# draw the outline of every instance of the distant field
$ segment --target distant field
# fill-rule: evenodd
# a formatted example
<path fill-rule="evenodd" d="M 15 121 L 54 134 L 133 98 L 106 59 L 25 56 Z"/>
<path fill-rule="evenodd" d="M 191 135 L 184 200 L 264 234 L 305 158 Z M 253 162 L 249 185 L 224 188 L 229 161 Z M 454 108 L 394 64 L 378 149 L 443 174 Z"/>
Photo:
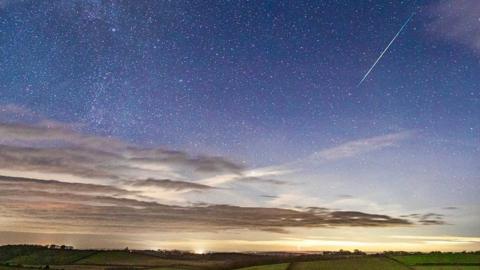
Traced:
<path fill-rule="evenodd" d="M 474 254 L 452 253 L 453 254 L 445 253 L 440 254 L 425 254 L 413 255 L 393 256 L 393 258 L 401 262 L 411 266 L 415 265 L 424 264 L 480 264 L 480 254 Z M 480 266 L 476 266 L 479 270 Z"/>
<path fill-rule="evenodd" d="M 8 270 L 27 269 L 27 267 L 38 269 L 41 266 L 50 265 L 50 269 L 79 270 L 96 270 L 128 268 L 133 269 L 170 270 L 192 270 L 209 268 L 218 268 L 225 263 L 221 261 L 191 260 L 182 260 L 166 259 L 150 255 L 135 252 L 121 251 L 103 251 L 69 250 L 45 249 L 34 248 L 21 250 L 23 254 L 18 254 L 16 247 L 14 252 L 10 252 L 7 257 L 5 252 L 0 251 L 1 256 L 3 253 L 5 259 L 0 261 L 3 265 L 0 270 Z M 19 267 L 15 268 L 11 266 L 21 266 L 25 268 Z M 11 265 L 6 267 L 5 263 Z"/>
<path fill-rule="evenodd" d="M 240 270 L 480 270 L 480 253 L 440 253 L 388 256 L 378 256 L 339 254 L 334 256 L 330 254 L 324 255 L 274 255 L 251 254 L 245 253 L 217 253 L 205 254 L 156 252 L 151 250 L 139 250 L 135 251 L 121 250 L 77 250 L 51 249 L 41 246 L 14 245 L 10 246 L 0 246 L 0 270 L 26 270 L 43 269 L 48 265 L 51 270 L 229 270 L 233 269 Z"/>
<path fill-rule="evenodd" d="M 157 257 L 141 254 L 133 253 L 126 251 L 104 251 L 85 258 L 77 262 L 77 264 L 86 264 L 109 265 L 160 265 L 164 264 L 166 260 Z"/>
<path fill-rule="evenodd" d="M 8 260 L 7 259 L 7 263 L 18 265 L 60 265 L 71 264 L 76 261 L 96 253 L 96 251 L 65 250 L 39 249 L 41 250 L 35 250 L 27 254 L 23 255 L 17 256 Z"/>
<path fill-rule="evenodd" d="M 414 269 L 419 270 L 479 270 L 480 268 L 480 266 L 415 266 Z"/>
<path fill-rule="evenodd" d="M 109 266 L 104 266 L 86 265 L 53 265 L 55 266 L 50 266 L 50 269 L 57 270 L 57 269 L 70 270 L 104 270 Z"/>
<path fill-rule="evenodd" d="M 55 269 L 72 270 L 109 270 L 120 269 L 122 270 L 127 269 L 154 270 L 189 270 L 185 268 L 160 267 L 156 267 L 134 266 L 117 266 L 97 265 L 61 265 L 57 266 L 50 267 L 50 269 L 57 270 Z M 0 270 L 5 270 L 3 269 L 0 268 Z M 21 268 L 24 270 L 26 269 Z"/>
<path fill-rule="evenodd" d="M 295 270 L 359 270 L 408 270 L 408 267 L 387 258 L 377 257 L 363 257 L 361 258 L 355 258 L 332 260 L 325 260 L 308 262 L 292 263 L 290 269 Z"/>
<path fill-rule="evenodd" d="M 168 267 L 164 268 L 166 267 L 162 267 L 160 268 L 150 268 L 147 270 L 185 270 L 187 269 L 173 268 Z"/>
<path fill-rule="evenodd" d="M 179 270 L 180 269 L 190 269 L 220 266 L 224 263 L 221 261 L 189 260 L 181 260 L 165 259 L 154 256 L 139 253 L 124 251 L 104 251 L 85 258 L 76 262 L 76 264 L 91 265 L 113 265 L 120 266 L 118 265 L 129 266 L 152 266 L 159 267 L 157 269 L 171 269 Z"/>
<path fill-rule="evenodd" d="M 263 265 L 255 266 L 238 269 L 239 270 L 286 270 L 289 265 L 289 263 L 281 263 L 283 264 L 279 264 Z"/>
<path fill-rule="evenodd" d="M 0 266 L 0 270 L 25 270 L 25 268 L 11 267 L 4 266 Z"/>

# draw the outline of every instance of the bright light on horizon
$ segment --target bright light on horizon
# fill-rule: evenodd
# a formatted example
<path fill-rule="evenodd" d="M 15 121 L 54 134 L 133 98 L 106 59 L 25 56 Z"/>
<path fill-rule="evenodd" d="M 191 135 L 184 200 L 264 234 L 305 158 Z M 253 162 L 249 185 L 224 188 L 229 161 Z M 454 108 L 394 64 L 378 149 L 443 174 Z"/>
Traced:
<path fill-rule="evenodd" d="M 195 249 L 194 252 L 196 254 L 203 254 L 207 253 L 206 250 L 202 249 Z"/>

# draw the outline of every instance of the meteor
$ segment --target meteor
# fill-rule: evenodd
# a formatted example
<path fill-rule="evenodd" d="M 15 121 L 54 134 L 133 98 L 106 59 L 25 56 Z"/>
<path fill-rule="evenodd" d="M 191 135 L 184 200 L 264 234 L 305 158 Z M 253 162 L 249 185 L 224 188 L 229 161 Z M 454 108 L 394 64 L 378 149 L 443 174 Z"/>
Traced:
<path fill-rule="evenodd" d="M 361 85 L 366 78 L 367 78 L 370 73 L 392 44 L 403 30 L 407 25 L 413 17 L 415 14 L 415 12 L 413 12 L 404 23 L 396 34 L 380 55 L 376 60 L 357 85 L 357 87 Z"/>

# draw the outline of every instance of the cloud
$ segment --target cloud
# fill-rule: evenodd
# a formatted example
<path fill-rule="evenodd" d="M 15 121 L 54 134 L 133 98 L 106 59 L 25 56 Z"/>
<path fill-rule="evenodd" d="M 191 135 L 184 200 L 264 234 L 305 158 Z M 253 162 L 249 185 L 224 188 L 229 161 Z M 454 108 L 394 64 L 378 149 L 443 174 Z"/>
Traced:
<path fill-rule="evenodd" d="M 256 177 L 239 177 L 234 179 L 235 181 L 247 183 L 259 183 L 275 185 L 282 185 L 287 184 L 287 182 L 275 179 L 266 178 Z"/>
<path fill-rule="evenodd" d="M 4 169 L 13 170 L 21 172 L 28 171 L 26 172 L 56 173 L 72 175 L 88 178 L 118 179 L 121 175 L 114 170 L 125 163 L 123 158 L 115 154 L 91 149 L 71 148 L 43 148 L 25 147 L 2 145 L 0 143 L 0 169 Z"/>
<path fill-rule="evenodd" d="M 350 199 L 354 198 L 354 196 L 347 194 L 341 194 L 337 195 L 338 198 L 343 199 Z"/>
<path fill-rule="evenodd" d="M 271 207 L 262 206 L 242 195 L 242 191 L 256 189 L 250 185 L 264 184 L 282 187 L 288 182 L 271 178 L 293 171 L 285 166 L 249 169 L 242 164 L 218 156 L 192 155 L 187 152 L 161 148 L 145 148 L 113 138 L 85 134 L 80 132 L 81 126 L 64 124 L 40 117 L 36 121 L 25 123 L 0 123 L 0 172 L 7 176 L 0 176 L 0 230 L 79 233 L 98 232 L 108 233 L 112 231 L 122 232 L 185 231 L 212 231 L 235 229 L 259 230 L 273 232 L 286 232 L 290 228 L 307 228 L 353 226 L 371 227 L 408 226 L 415 224 L 410 218 L 398 218 L 381 214 L 316 207 L 297 209 L 285 208 L 278 204 Z M 408 131 L 351 142 L 319 152 L 317 158 L 332 160 L 349 157 L 390 146 L 410 136 Z M 272 193 L 269 204 L 282 201 L 283 197 Z M 423 218 L 424 224 L 438 219 L 431 215 Z M 319 202 L 297 197 L 308 204 L 314 205 Z M 233 183 L 228 189 L 220 187 L 229 182 Z M 7 110 L 21 112 L 15 107 L 9 106 Z M 259 188 L 255 198 L 265 193 Z M 205 201 L 205 204 L 194 204 L 199 201 Z M 224 196 L 217 200 L 217 195 Z"/>
<path fill-rule="evenodd" d="M 418 224 L 423 225 L 445 225 L 446 223 L 444 220 L 444 215 L 435 213 L 427 213 L 425 214 L 416 214 L 402 215 L 399 217 L 403 218 L 407 218 L 413 220 L 415 220 Z"/>
<path fill-rule="evenodd" d="M 448 1 L 441 1 L 430 6 L 428 14 L 432 19 L 428 25 L 428 30 L 447 40 L 450 40 L 467 46 L 474 50 L 476 53 L 480 53 L 480 21 L 479 17 L 480 11 L 480 1 L 462 0 L 450 0 Z"/>
<path fill-rule="evenodd" d="M 196 174 L 218 174 L 229 173 L 237 175 L 244 171 L 244 166 L 221 157 L 203 156 L 193 156 L 181 151 L 173 151 L 168 149 L 154 148 L 147 149 L 125 143 L 121 141 L 109 138 L 82 134 L 56 125 L 46 126 L 4 123 L 0 123 L 0 168 L 14 169 L 20 171 L 34 171 L 48 173 L 63 173 L 82 177 L 105 178 L 112 180 L 119 180 L 144 179 L 148 176 L 171 176 L 172 171 Z"/>
<path fill-rule="evenodd" d="M 322 160 L 331 161 L 348 158 L 378 150 L 385 148 L 394 146 L 400 141 L 410 138 L 414 132 L 408 131 L 401 132 L 395 133 L 358 140 L 350 141 L 343 144 L 314 153 L 310 158 L 313 160 Z"/>
<path fill-rule="evenodd" d="M 281 169 L 279 168 L 285 165 L 281 165 L 279 166 L 267 167 L 263 168 L 245 169 L 240 173 L 232 174 L 234 173 L 213 176 L 200 180 L 204 183 L 210 185 L 222 185 L 230 182 L 258 184 L 263 184 L 282 185 L 288 183 L 281 180 L 274 179 L 271 177 L 284 174 L 290 173 L 293 171 L 290 169 Z M 279 167 L 278 169 L 275 167 Z"/>
<path fill-rule="evenodd" d="M 0 185 L 0 216 L 7 218 L 12 217 L 16 219 L 15 226 L 19 226 L 25 229 L 64 232 L 87 232 L 95 229 L 96 232 L 109 232 L 162 231 L 210 231 L 238 229 L 260 230 L 274 232 L 285 232 L 290 228 L 302 228 L 355 226 L 372 227 L 383 226 L 408 226 L 412 224 L 409 220 L 382 215 L 351 211 L 339 211 L 322 208 L 313 208 L 302 211 L 289 209 L 260 207 L 244 207 L 229 205 L 201 205 L 183 206 L 162 204 L 152 201 L 115 196 L 113 195 L 122 191 L 112 190 L 106 187 L 93 185 L 82 185 L 30 179 L 1 178 Z M 84 193 L 89 190 L 96 191 L 103 190 L 103 195 Z M 20 186 L 10 185 L 16 181 L 20 181 Z M 11 229 L 6 225 L 6 230 Z M 37 185 L 43 185 L 40 189 Z"/>
<path fill-rule="evenodd" d="M 258 168 L 248 169 L 244 168 L 242 172 L 236 175 L 232 174 L 219 175 L 201 180 L 204 183 L 210 185 L 219 185 L 231 182 L 245 182 L 262 184 L 282 185 L 292 182 L 271 178 L 292 174 L 304 169 L 313 164 L 324 163 L 353 157 L 389 147 L 395 146 L 402 141 L 412 137 L 416 133 L 413 131 L 403 131 L 384 135 L 350 141 L 344 143 L 336 146 L 318 151 L 304 158 L 294 161 L 281 164 Z"/>
<path fill-rule="evenodd" d="M 59 125 L 52 126 L 40 124 L 43 122 L 39 122 L 34 124 L 4 123 L 0 123 L 0 143 L 5 144 L 12 144 L 35 145 L 48 142 L 89 149 L 99 149 L 108 148 L 112 150 L 123 149 L 128 145 L 115 139 L 88 135 L 84 135 L 67 128 L 63 128 Z"/>
<path fill-rule="evenodd" d="M 2 190 L 32 190 L 53 192 L 60 193 L 75 193 L 92 195 L 95 194 L 121 195 L 132 194 L 132 192 L 116 187 L 107 185 L 76 183 L 70 183 L 53 180 L 43 180 L 27 178 L 0 176 L 0 186 Z"/>
<path fill-rule="evenodd" d="M 443 219 L 444 215 L 440 214 L 432 213 L 426 213 L 428 214 L 421 215 L 419 219 L 418 220 L 419 223 L 423 225 L 444 225 L 445 223 L 445 221 Z"/>
<path fill-rule="evenodd" d="M 162 149 L 144 149 L 132 147 L 128 147 L 126 153 L 129 160 L 146 164 L 164 163 L 171 164 L 178 164 L 190 167 L 199 172 L 212 173 L 227 173 L 240 174 L 244 169 L 243 165 L 232 162 L 221 157 L 203 156 L 191 156 L 184 152 Z"/>
<path fill-rule="evenodd" d="M 34 113 L 28 109 L 22 106 L 17 105 L 13 104 L 0 104 L 0 117 L 1 115 L 10 116 L 17 116 L 34 115 Z"/>
<path fill-rule="evenodd" d="M 40 117 L 35 123 L 0 123 L 0 174 L 11 176 L 29 178 L 36 178 L 42 180 L 58 180 L 64 182 L 71 182 L 109 185 L 130 191 L 129 197 L 139 198 L 143 196 L 149 200 L 165 203 L 185 204 L 191 201 L 206 200 L 211 201 L 206 193 L 214 192 L 216 196 L 220 196 L 219 202 L 228 202 L 232 196 L 226 196 L 219 186 L 200 182 L 200 180 L 211 177 L 221 177 L 227 175 L 235 177 L 241 177 L 245 170 L 244 165 L 219 156 L 193 155 L 186 152 L 156 147 L 147 148 L 127 143 L 117 139 L 85 134 L 73 129 L 71 125 L 57 125 L 55 121 Z"/>
<path fill-rule="evenodd" d="M 274 195 L 260 195 L 260 197 L 272 199 L 278 198 L 278 196 Z"/>
<path fill-rule="evenodd" d="M 205 190 L 214 189 L 214 187 L 206 185 L 196 183 L 181 181 L 175 181 L 168 179 L 153 179 L 149 178 L 151 179 L 131 181 L 125 182 L 129 185 L 135 187 L 153 187 L 166 189 L 179 190 L 177 191 L 184 190 Z"/>
<path fill-rule="evenodd" d="M 393 238 L 402 239 L 423 240 L 436 241 L 455 242 L 480 243 L 480 237 L 474 237 L 454 236 L 432 236 L 412 235 L 398 235 L 394 236 L 390 236 Z"/>

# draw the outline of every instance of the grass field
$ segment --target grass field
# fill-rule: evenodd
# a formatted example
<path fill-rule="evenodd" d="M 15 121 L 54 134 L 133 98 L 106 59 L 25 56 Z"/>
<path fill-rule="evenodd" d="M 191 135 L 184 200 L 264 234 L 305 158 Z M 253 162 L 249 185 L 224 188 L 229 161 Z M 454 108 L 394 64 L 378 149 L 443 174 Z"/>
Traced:
<path fill-rule="evenodd" d="M 105 265 L 163 265 L 166 260 L 152 256 L 141 254 L 133 253 L 126 251 L 107 251 L 98 253 L 78 261 L 77 264 L 82 264 Z"/>
<path fill-rule="evenodd" d="M 12 245 L 8 246 L 0 246 L 0 262 L 3 263 L 9 260 L 18 256 L 25 255 L 29 254 L 35 251 L 44 250 L 45 250 L 45 248 L 38 246 L 18 245 Z"/>
<path fill-rule="evenodd" d="M 50 266 L 50 269 L 57 270 L 104 270 L 109 267 L 108 266 L 94 265 L 78 265 L 72 264 L 74 265 L 56 265 Z"/>
<path fill-rule="evenodd" d="M 191 260 L 183 260 L 165 259 L 150 255 L 140 253 L 125 251 L 95 251 L 44 249 L 33 248 L 21 250 L 24 254 L 19 254 L 15 248 L 15 252 L 9 252 L 7 258 L 7 252 L 2 253 L 0 249 L 0 254 L 4 254 L 4 260 L 0 260 L 1 266 L 0 270 L 17 270 L 12 266 L 23 266 L 24 268 L 17 267 L 17 269 L 38 268 L 42 266 L 49 265 L 51 269 L 78 270 L 99 270 L 121 268 L 163 270 L 188 270 L 201 269 L 220 268 L 225 262 L 221 261 Z"/>
<path fill-rule="evenodd" d="M 103 270 L 122 269 L 122 270 L 126 269 L 131 270 L 129 269 L 148 270 L 190 270 L 186 268 L 161 267 L 141 266 L 124 266 L 92 265 L 58 265 L 56 266 L 51 266 L 50 269 L 53 270 L 58 270 L 62 269 L 63 270 Z M 0 268 L 0 270 L 5 270 L 3 269 Z M 25 270 L 24 268 L 21 269 Z"/>
<path fill-rule="evenodd" d="M 30 253 L 23 255 L 17 256 L 6 261 L 13 265 L 59 265 L 71 264 L 78 260 L 96 253 L 96 251 L 90 251 L 68 250 L 60 250 L 42 249 L 40 250 L 36 250 Z"/>
<path fill-rule="evenodd" d="M 76 264 L 82 265 L 111 265 L 120 266 L 118 265 L 127 266 L 155 266 L 155 269 L 170 269 L 186 269 L 211 268 L 216 266 L 220 266 L 224 263 L 221 261 L 191 260 L 180 260 L 166 259 L 144 254 L 125 251 L 105 251 L 85 258 L 76 262 Z"/>
<path fill-rule="evenodd" d="M 288 268 L 289 264 L 290 263 L 284 263 L 280 264 L 262 265 L 249 267 L 238 269 L 241 270 L 284 270 Z"/>
<path fill-rule="evenodd" d="M 166 267 L 162 267 L 160 268 L 150 268 L 147 270 L 185 270 L 187 269 L 174 268 Z"/>
<path fill-rule="evenodd" d="M 431 264 L 429 263 L 442 264 L 480 264 L 480 254 L 447 253 L 442 253 L 440 254 L 425 254 L 413 255 L 393 256 L 393 258 L 399 261 L 408 265 Z"/>
<path fill-rule="evenodd" d="M 25 270 L 25 268 L 14 267 L 0 266 L 0 270 Z"/>
<path fill-rule="evenodd" d="M 16 245 L 18 246 L 0 246 L 0 270 L 24 270 L 43 269 L 48 265 L 51 270 L 229 270 L 233 269 L 242 270 L 367 270 L 472 270 L 480 270 L 480 253 L 439 253 L 379 256 L 340 254 L 333 255 L 329 254 L 273 255 L 241 253 L 214 253 L 201 255 L 190 253 L 174 253 L 150 251 L 106 250 L 75 250 L 55 249 L 39 246 Z"/>
<path fill-rule="evenodd" d="M 359 258 L 338 259 L 334 260 L 325 260 L 308 262 L 292 263 L 290 269 L 295 270 L 336 270 L 340 269 L 345 270 L 400 270 L 406 270 L 410 269 L 406 266 L 394 261 L 387 258 L 379 257 L 363 257 Z"/>
<path fill-rule="evenodd" d="M 419 270 L 479 270 L 480 268 L 480 266 L 463 266 L 458 265 L 454 266 L 415 266 L 414 269 Z"/>

